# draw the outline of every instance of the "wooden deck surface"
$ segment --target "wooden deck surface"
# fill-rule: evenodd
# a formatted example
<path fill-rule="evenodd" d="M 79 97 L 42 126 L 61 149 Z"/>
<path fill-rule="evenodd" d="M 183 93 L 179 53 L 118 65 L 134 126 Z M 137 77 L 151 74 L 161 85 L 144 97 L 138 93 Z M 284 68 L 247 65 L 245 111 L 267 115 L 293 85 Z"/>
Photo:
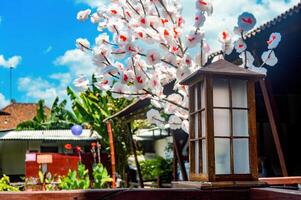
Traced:
<path fill-rule="evenodd" d="M 46 192 L 0 192 L 0 200 L 44 200 L 48 199 L 61 200 L 65 199 L 70 200 L 98 200 L 147 200 L 216 200 L 301 200 L 301 191 L 266 188 L 257 188 L 255 189 L 232 189 L 224 190 L 226 189 L 212 190 L 184 189 L 128 189 L 106 190 L 82 190 L 68 191 Z"/>

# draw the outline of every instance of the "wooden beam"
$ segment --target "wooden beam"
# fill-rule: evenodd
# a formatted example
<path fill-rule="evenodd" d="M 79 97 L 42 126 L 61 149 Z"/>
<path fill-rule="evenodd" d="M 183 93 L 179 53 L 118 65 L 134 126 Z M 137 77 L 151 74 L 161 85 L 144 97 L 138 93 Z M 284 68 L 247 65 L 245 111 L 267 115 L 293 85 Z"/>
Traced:
<path fill-rule="evenodd" d="M 178 179 L 177 168 L 178 170 L 177 165 L 177 161 L 178 163 L 177 159 L 175 145 L 173 145 L 173 181 L 177 181 Z"/>
<path fill-rule="evenodd" d="M 276 123 L 275 114 L 273 111 L 273 108 L 271 102 L 271 98 L 273 98 L 269 93 L 267 86 L 266 80 L 260 80 L 259 82 L 263 97 L 269 120 L 270 125 L 271 127 L 272 133 L 276 148 L 280 164 L 282 175 L 283 176 L 288 176 L 288 174 L 287 170 L 283 153 L 279 137 L 279 133 L 278 128 Z"/>
<path fill-rule="evenodd" d="M 177 141 L 175 137 L 175 133 L 176 132 L 172 131 L 173 143 L 175 150 L 177 158 L 177 159 L 179 163 L 180 168 L 183 178 L 184 181 L 188 181 L 188 177 L 186 171 L 186 170 L 182 156 L 180 152 L 180 149 Z"/>
<path fill-rule="evenodd" d="M 263 182 L 269 185 L 286 185 L 297 184 L 301 184 L 301 176 L 293 176 L 291 177 L 271 177 L 263 178 L 259 178 L 259 181 Z"/>
<path fill-rule="evenodd" d="M 277 189 L 275 188 L 252 188 L 250 189 L 249 198 L 251 200 L 300 200 L 301 198 L 301 192 L 298 190 Z"/>
<path fill-rule="evenodd" d="M 141 188 L 144 188 L 144 184 L 142 175 L 139 162 L 137 156 L 136 148 L 136 144 L 133 138 L 133 134 L 131 129 L 131 125 L 132 124 L 128 123 L 128 128 L 130 136 L 131 144 L 132 144 L 132 148 L 134 156 L 137 169 L 139 179 L 139 183 Z"/>

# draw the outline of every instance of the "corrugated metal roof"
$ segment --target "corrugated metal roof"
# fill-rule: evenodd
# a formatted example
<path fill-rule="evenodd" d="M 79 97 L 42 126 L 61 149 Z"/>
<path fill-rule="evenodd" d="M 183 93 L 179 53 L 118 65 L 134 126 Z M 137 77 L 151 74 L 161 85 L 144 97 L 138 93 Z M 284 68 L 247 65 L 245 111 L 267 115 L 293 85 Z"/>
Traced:
<path fill-rule="evenodd" d="M 34 130 L 14 131 L 0 132 L 0 141 L 3 140 L 71 140 L 80 141 L 84 140 L 89 141 L 94 140 L 101 139 L 101 135 L 100 137 L 95 130 L 91 136 L 91 131 L 87 129 L 85 129 L 80 136 L 76 136 L 72 134 L 71 130 Z"/>

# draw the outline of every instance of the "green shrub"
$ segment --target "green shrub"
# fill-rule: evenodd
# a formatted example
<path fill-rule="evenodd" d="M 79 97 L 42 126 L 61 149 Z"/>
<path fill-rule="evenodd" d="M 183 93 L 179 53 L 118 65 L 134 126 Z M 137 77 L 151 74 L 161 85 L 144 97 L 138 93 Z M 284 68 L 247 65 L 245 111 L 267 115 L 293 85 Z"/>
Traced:
<path fill-rule="evenodd" d="M 109 175 L 106 168 L 100 163 L 99 163 L 93 167 L 93 176 L 94 180 L 93 185 L 94 188 L 106 188 L 108 187 L 108 183 L 112 182 L 113 180 Z"/>
<path fill-rule="evenodd" d="M 78 170 L 72 170 L 74 171 L 69 170 L 68 174 L 60 180 L 59 187 L 64 190 L 86 189 L 88 189 L 90 185 L 90 181 L 88 173 L 88 171 L 83 164 L 79 163 L 78 166 Z"/>
<path fill-rule="evenodd" d="M 168 159 L 165 159 L 159 156 L 155 157 L 157 158 L 147 160 L 140 162 L 141 170 L 143 177 L 144 180 L 154 180 L 160 177 L 164 178 L 165 180 L 169 180 L 171 179 L 172 169 L 172 160 Z"/>
<path fill-rule="evenodd" d="M 0 180 L 0 191 L 19 191 L 19 189 L 20 188 L 16 187 L 10 185 L 10 180 L 8 176 L 4 175 L 3 176 Z"/>

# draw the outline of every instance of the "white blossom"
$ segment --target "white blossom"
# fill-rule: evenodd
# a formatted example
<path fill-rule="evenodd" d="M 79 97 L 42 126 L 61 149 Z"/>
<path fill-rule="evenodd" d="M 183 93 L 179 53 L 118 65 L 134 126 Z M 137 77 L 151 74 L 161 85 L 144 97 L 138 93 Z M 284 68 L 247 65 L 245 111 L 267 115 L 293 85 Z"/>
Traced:
<path fill-rule="evenodd" d="M 90 9 L 86 9 L 86 10 L 79 11 L 77 14 L 77 20 L 83 21 L 87 20 L 91 12 L 91 10 Z"/>
<path fill-rule="evenodd" d="M 277 64 L 278 60 L 273 50 L 269 50 L 264 52 L 263 53 L 261 57 L 263 62 L 268 65 L 271 66 L 273 66 Z"/>
<path fill-rule="evenodd" d="M 281 34 L 277 32 L 273 33 L 270 35 L 270 37 L 268 41 L 267 40 L 268 48 L 268 49 L 272 49 L 276 48 L 281 40 Z"/>

